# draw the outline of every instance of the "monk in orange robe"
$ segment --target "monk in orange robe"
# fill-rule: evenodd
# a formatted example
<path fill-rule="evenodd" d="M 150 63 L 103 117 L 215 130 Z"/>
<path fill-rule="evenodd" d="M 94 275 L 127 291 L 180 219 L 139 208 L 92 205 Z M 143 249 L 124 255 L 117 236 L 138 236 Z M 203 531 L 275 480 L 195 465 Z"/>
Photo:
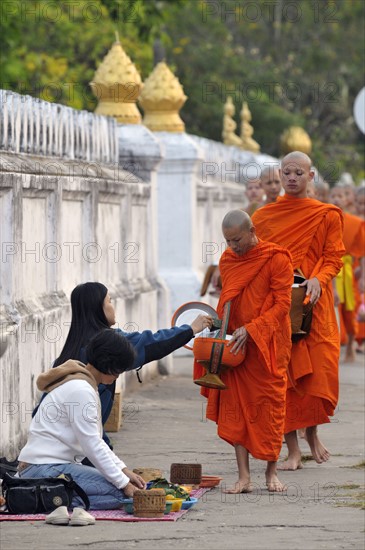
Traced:
<path fill-rule="evenodd" d="M 356 335 L 357 347 L 355 352 L 363 354 L 365 353 L 365 322 L 364 318 L 365 288 L 365 271 L 363 268 L 362 273 L 358 272 L 359 278 L 357 282 L 356 303 L 356 308 L 357 312 L 361 311 L 360 316 L 358 319 L 358 329 Z M 356 207 L 356 215 L 365 221 L 365 185 L 361 185 L 355 192 L 356 199 L 355 203 Z"/>
<path fill-rule="evenodd" d="M 260 178 L 252 178 L 247 181 L 246 186 L 246 195 L 249 202 L 247 206 L 244 210 L 251 216 L 255 210 L 264 204 L 263 200 L 264 194 L 264 190 L 261 184 Z"/>
<path fill-rule="evenodd" d="M 329 196 L 330 188 L 329 183 L 323 180 L 321 180 L 314 183 L 315 193 L 315 198 L 321 202 L 328 203 L 329 201 Z"/>
<path fill-rule="evenodd" d="M 249 467 L 249 454 L 258 459 L 267 461 L 266 481 L 269 491 L 284 491 L 284 487 L 277 477 L 276 466 L 282 444 L 285 418 L 286 374 L 291 346 L 290 318 L 291 288 L 293 280 L 293 269 L 289 253 L 277 245 L 261 241 L 257 238 L 250 217 L 241 210 L 232 210 L 223 219 L 222 228 L 228 247 L 220 259 L 220 271 L 222 279 L 222 290 L 217 310 L 222 318 L 225 302 L 232 302 L 228 330 L 232 337 L 229 343 L 231 353 L 238 354 L 245 348 L 246 354 L 241 365 L 222 372 L 221 376 L 228 389 L 221 390 L 202 388 L 202 394 L 208 397 L 207 418 L 217 423 L 219 436 L 234 447 L 238 466 L 238 480 L 234 487 L 225 492 L 231 493 L 250 492 L 252 488 Z M 204 372 L 200 364 L 194 363 L 194 379 L 200 378 Z"/>
<path fill-rule="evenodd" d="M 291 252 L 294 268 L 304 274 L 307 299 L 314 305 L 311 330 L 308 336 L 293 344 L 288 374 L 288 383 L 285 437 L 289 453 L 288 459 L 280 469 L 295 470 L 302 467 L 300 450 L 296 431 L 305 428 L 306 438 L 310 446 L 313 457 L 319 464 L 329 459 L 329 452 L 318 439 L 317 426 L 330 421 L 329 416 L 333 415 L 338 399 L 338 369 L 340 346 L 332 289 L 332 280 L 342 267 L 342 257 L 345 251 L 342 241 L 343 222 L 341 210 L 333 205 L 323 203 L 307 197 L 307 188 L 314 175 L 309 157 L 301 152 L 292 152 L 283 158 L 281 166 L 281 179 L 286 194 L 275 202 L 258 210 L 252 218 L 259 237 L 276 243 L 286 248 Z"/>
<path fill-rule="evenodd" d="M 343 210 L 344 224 L 343 242 L 345 247 L 345 254 L 342 259 L 344 264 L 340 272 L 334 280 L 334 289 L 335 305 L 339 307 L 341 329 L 341 343 L 347 344 L 346 350 L 345 361 L 352 363 L 355 359 L 354 344 L 355 336 L 358 331 L 358 325 L 356 317 L 357 311 L 357 305 L 356 300 L 358 292 L 357 285 L 362 286 L 364 277 L 365 243 L 365 222 L 359 217 L 344 211 L 347 201 L 344 187 L 339 187 L 335 186 L 330 193 L 330 202 Z M 358 272 L 358 281 L 355 279 Z"/>
<path fill-rule="evenodd" d="M 266 166 L 261 172 L 260 179 L 261 185 L 265 193 L 266 197 L 263 205 L 265 205 L 276 201 L 282 189 L 279 168 L 274 166 Z"/>

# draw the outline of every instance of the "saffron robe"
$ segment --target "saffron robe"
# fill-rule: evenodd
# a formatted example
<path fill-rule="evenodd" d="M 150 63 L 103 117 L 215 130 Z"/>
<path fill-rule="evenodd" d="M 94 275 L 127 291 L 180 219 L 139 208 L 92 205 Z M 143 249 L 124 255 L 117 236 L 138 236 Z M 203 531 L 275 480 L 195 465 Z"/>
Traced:
<path fill-rule="evenodd" d="M 353 271 L 357 264 L 357 260 L 365 255 L 365 222 L 358 217 L 343 211 L 344 221 L 344 226 L 343 241 L 346 252 L 343 258 L 344 265 L 340 272 L 336 277 L 336 287 L 340 300 L 340 304 L 341 344 L 347 343 L 347 335 L 354 334 L 358 331 L 358 327 L 356 319 L 356 306 L 359 299 L 357 285 Z"/>
<path fill-rule="evenodd" d="M 289 253 L 274 244 L 261 242 L 242 256 L 237 255 L 229 248 L 223 253 L 219 264 L 222 281 L 222 291 L 217 309 L 219 316 L 223 316 L 224 303 L 231 301 L 231 308 L 228 329 L 228 334 L 232 334 L 235 329 L 244 326 L 248 333 L 245 358 L 240 365 L 222 372 L 221 377 L 227 386 L 227 390 L 219 390 L 202 388 L 202 394 L 208 397 L 206 416 L 218 424 L 218 435 L 232 445 L 238 444 L 247 449 L 250 454 L 256 458 L 269 461 L 277 461 L 281 449 L 285 418 L 286 372 L 291 350 L 290 321 L 291 286 L 293 279 L 293 270 Z M 200 364 L 194 363 L 194 378 L 200 377 L 204 372 Z"/>
<path fill-rule="evenodd" d="M 307 279 L 316 277 L 320 283 L 322 294 L 314 308 L 310 334 L 305 338 L 293 344 L 289 365 L 286 420 L 285 433 L 298 429 L 329 422 L 329 416 L 333 415 L 338 401 L 338 368 L 340 349 L 340 342 L 333 300 L 332 281 L 342 267 L 342 257 L 345 251 L 342 240 L 343 228 L 343 219 L 341 210 L 334 205 L 322 203 L 310 198 L 299 199 L 285 194 L 275 202 L 256 211 L 252 218 L 258 236 L 263 239 L 270 240 L 286 248 L 291 252 L 294 269 L 300 269 Z"/>

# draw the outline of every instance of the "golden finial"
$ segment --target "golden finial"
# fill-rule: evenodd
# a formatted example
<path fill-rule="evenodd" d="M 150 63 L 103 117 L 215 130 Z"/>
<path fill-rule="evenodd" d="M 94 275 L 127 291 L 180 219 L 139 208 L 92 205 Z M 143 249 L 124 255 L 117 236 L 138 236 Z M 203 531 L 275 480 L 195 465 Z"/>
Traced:
<path fill-rule="evenodd" d="M 310 138 L 306 131 L 302 127 L 291 126 L 284 131 L 280 137 L 280 142 L 281 152 L 285 155 L 293 151 L 300 151 L 309 155 L 311 154 L 312 147 L 312 143 Z"/>
<path fill-rule="evenodd" d="M 239 136 L 235 134 L 235 130 L 237 125 L 233 118 L 235 112 L 235 108 L 231 96 L 228 96 L 224 107 L 223 129 L 222 133 L 223 143 L 229 145 L 235 145 L 241 148 L 242 142 Z"/>
<path fill-rule="evenodd" d="M 141 123 L 141 116 L 135 104 L 143 86 L 141 78 L 135 66 L 120 44 L 118 31 L 115 31 L 116 40 L 96 71 L 93 80 L 90 85 L 94 94 L 100 101 L 94 113 L 115 117 L 117 121 L 122 123 L 137 124 Z"/>
<path fill-rule="evenodd" d="M 179 111 L 185 102 L 187 98 L 178 79 L 172 72 L 164 61 L 157 64 L 152 72 L 145 82 L 144 87 L 139 99 L 139 103 L 143 109 L 144 113 L 143 124 L 153 131 L 184 132 L 185 128 L 184 123 L 180 117 Z"/>
<path fill-rule="evenodd" d="M 245 150 L 251 151 L 256 153 L 260 152 L 260 145 L 251 137 L 254 131 L 252 125 L 250 124 L 252 117 L 251 113 L 248 107 L 247 102 L 243 102 L 242 108 L 240 113 L 241 119 L 241 137 L 242 143 L 241 148 Z"/>

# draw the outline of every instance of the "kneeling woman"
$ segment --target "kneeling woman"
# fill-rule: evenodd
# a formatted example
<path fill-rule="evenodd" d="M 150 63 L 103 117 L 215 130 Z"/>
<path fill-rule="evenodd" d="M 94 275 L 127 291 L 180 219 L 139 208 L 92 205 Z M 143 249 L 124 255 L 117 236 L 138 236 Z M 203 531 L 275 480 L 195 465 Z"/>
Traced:
<path fill-rule="evenodd" d="M 115 455 L 102 438 L 102 427 L 98 384 L 112 384 L 121 373 L 131 368 L 135 360 L 135 352 L 131 343 L 122 335 L 111 329 L 105 329 L 92 338 L 86 348 L 86 365 L 78 361 L 70 360 L 40 375 L 37 380 L 37 385 L 40 390 L 46 393 L 30 425 L 28 441 L 19 456 L 19 476 L 27 478 L 55 477 L 61 474 L 70 474 L 90 498 L 90 509 L 115 509 L 120 507 L 123 498 L 132 497 L 136 490 L 146 488 L 144 480 L 127 468 L 125 463 Z M 95 468 L 80 463 L 87 456 L 91 460 Z M 72 506 L 78 506 L 82 501 L 76 496 Z"/>

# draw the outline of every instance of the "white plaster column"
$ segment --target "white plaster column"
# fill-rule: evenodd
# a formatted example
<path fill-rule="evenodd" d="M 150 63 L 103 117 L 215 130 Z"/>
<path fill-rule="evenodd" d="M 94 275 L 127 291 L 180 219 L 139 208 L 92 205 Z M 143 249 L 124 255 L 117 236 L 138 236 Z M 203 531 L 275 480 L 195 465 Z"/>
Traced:
<path fill-rule="evenodd" d="M 196 212 L 197 208 L 196 185 L 196 179 L 197 167 L 203 158 L 199 148 L 185 133 L 155 132 L 154 134 L 161 144 L 163 152 L 163 159 L 158 169 L 157 180 L 158 220 L 159 273 L 165 281 L 171 292 L 171 314 L 183 303 L 199 299 L 200 282 L 194 260 L 196 256 L 195 249 L 200 246 L 198 242 Z"/>

